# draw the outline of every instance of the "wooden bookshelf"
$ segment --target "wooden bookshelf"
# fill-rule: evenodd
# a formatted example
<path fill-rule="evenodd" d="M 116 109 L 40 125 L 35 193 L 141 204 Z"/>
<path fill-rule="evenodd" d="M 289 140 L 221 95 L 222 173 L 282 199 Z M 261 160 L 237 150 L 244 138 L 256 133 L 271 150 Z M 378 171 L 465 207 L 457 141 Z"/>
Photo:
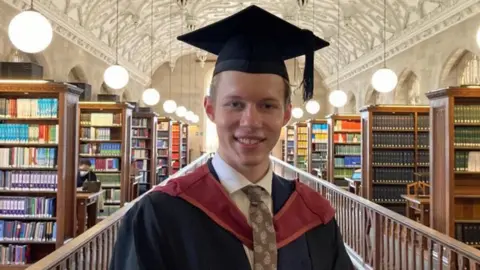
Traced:
<path fill-rule="evenodd" d="M 361 156 L 361 147 L 360 138 L 361 134 L 360 119 L 360 115 L 332 114 L 327 116 L 328 130 L 328 151 L 327 156 L 328 161 L 327 180 L 339 186 L 346 188 L 348 187 L 348 183 L 345 179 L 345 177 L 351 177 L 355 169 L 360 168 Z"/>
<path fill-rule="evenodd" d="M 185 123 L 181 123 L 181 146 L 180 144 L 181 166 L 182 168 L 189 164 L 189 136 L 189 128 L 188 130 L 189 125 Z"/>
<path fill-rule="evenodd" d="M 78 121 L 79 141 L 79 159 L 90 159 L 98 180 L 102 183 L 102 187 L 105 191 L 104 196 L 104 209 L 100 212 L 99 216 L 106 216 L 110 215 L 120 208 L 129 198 L 129 189 L 131 185 L 130 178 L 130 170 L 132 159 L 131 153 L 132 133 L 132 115 L 134 106 L 125 102 L 106 102 L 99 101 L 95 102 L 79 102 L 79 117 Z"/>
<path fill-rule="evenodd" d="M 285 147 L 284 152 L 285 156 L 284 157 L 284 161 L 293 166 L 295 166 L 295 135 L 294 126 L 290 125 L 284 127 L 285 129 Z"/>
<path fill-rule="evenodd" d="M 362 144 L 362 195 L 368 199 L 405 216 L 405 200 L 400 196 L 407 193 L 407 185 L 420 180 L 417 173 L 426 173 L 429 169 L 428 154 L 428 118 L 429 106 L 382 105 L 374 105 L 361 108 Z"/>
<path fill-rule="evenodd" d="M 64 244 L 65 241 L 75 236 L 76 222 L 76 209 L 75 204 L 77 164 L 77 139 L 76 126 L 78 99 L 83 90 L 72 85 L 61 83 L 17 84 L 0 83 L 0 154 L 0 202 L 2 206 L 2 215 L 0 215 L 0 231 L 3 235 L 0 244 L 0 251 L 10 257 L 11 264 L 1 262 L 0 269 L 22 269 L 39 260 Z M 33 204 L 42 204 L 44 208 L 28 207 Z M 20 239 L 12 240 L 13 235 L 20 235 Z M 13 265 L 16 263 L 24 263 L 28 265 Z M 12 245 L 9 252 L 8 245 Z"/>
<path fill-rule="evenodd" d="M 328 127 L 326 119 L 307 120 L 308 144 L 308 167 L 310 171 L 317 170 L 316 175 L 321 176 L 322 172 L 326 171 L 327 167 L 328 135 Z"/>
<path fill-rule="evenodd" d="M 155 185 L 156 185 L 157 155 L 156 145 L 157 137 L 157 122 L 158 114 L 154 112 L 141 112 L 148 109 L 138 108 L 140 111 L 134 111 L 132 117 L 132 158 L 134 161 L 136 170 L 142 177 L 138 182 L 138 194 L 134 194 L 138 196 Z"/>
<path fill-rule="evenodd" d="M 304 171 L 308 171 L 308 135 L 307 126 L 306 122 L 299 122 L 294 124 L 294 133 L 295 139 L 294 143 L 295 147 L 295 167 Z"/>
<path fill-rule="evenodd" d="M 430 101 L 430 155 L 431 165 L 430 169 L 431 199 L 431 208 L 430 223 L 432 228 L 478 248 L 480 246 L 477 240 L 480 233 L 480 107 L 480 87 L 466 87 L 451 87 L 428 92 L 427 96 Z"/>
<path fill-rule="evenodd" d="M 157 140 L 156 144 L 157 154 L 157 165 L 156 163 L 157 175 L 156 184 L 158 184 L 164 180 L 167 179 L 171 172 L 171 154 L 170 150 L 172 143 L 172 122 L 170 118 L 160 117 L 157 123 Z"/>
<path fill-rule="evenodd" d="M 175 173 L 181 168 L 181 153 L 180 149 L 181 145 L 181 133 L 182 129 L 181 127 L 182 123 L 178 121 L 172 121 L 171 124 L 171 135 L 172 133 L 171 139 L 172 143 L 171 145 L 171 149 L 170 174 L 174 174 Z"/>

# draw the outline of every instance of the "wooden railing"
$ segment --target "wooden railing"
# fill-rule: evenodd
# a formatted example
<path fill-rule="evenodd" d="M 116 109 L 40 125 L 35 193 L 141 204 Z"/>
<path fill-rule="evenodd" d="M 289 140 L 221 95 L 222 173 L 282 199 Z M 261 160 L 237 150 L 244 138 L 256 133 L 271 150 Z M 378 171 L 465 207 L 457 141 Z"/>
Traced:
<path fill-rule="evenodd" d="M 272 158 L 275 173 L 289 179 L 297 178 L 319 192 L 329 200 L 337 212 L 336 216 L 348 251 L 352 260 L 358 269 L 397 269 L 401 270 L 418 269 L 459 269 L 480 270 L 480 252 L 469 246 L 378 205 L 346 191 L 328 182 L 321 180 L 278 159 Z M 132 205 L 142 197 L 127 205 L 103 221 L 35 264 L 26 269 L 30 270 L 60 270 L 107 269 L 119 224 L 122 218 Z M 174 177 L 188 173 L 206 161 L 210 155 L 206 154 L 177 173 Z"/>
<path fill-rule="evenodd" d="M 349 254 L 358 269 L 393 269 L 410 270 L 433 269 L 437 270 L 444 269 L 471 269 L 480 270 L 480 251 L 430 228 L 365 199 L 348 192 L 326 181 L 321 180 L 276 158 L 272 157 L 275 173 L 289 179 L 298 179 L 319 192 L 328 199 L 336 211 L 336 217 Z"/>
<path fill-rule="evenodd" d="M 67 243 L 41 260 L 27 268 L 27 270 L 95 270 L 107 269 L 110 261 L 119 226 L 123 217 L 133 205 L 144 196 L 147 192 L 133 201 L 128 203 L 110 216 Z M 180 170 L 170 177 L 173 178 L 187 174 L 205 163 L 211 156 L 211 154 L 204 154 L 199 158 Z"/>

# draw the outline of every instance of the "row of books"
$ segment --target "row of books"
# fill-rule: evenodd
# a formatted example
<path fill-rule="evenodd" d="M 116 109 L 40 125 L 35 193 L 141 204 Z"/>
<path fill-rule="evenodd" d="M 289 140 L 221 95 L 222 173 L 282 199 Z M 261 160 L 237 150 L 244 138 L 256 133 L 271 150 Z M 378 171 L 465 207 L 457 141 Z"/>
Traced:
<path fill-rule="evenodd" d="M 417 129 L 421 131 L 424 131 L 429 130 L 430 123 L 429 122 L 429 115 L 418 115 L 417 120 Z"/>
<path fill-rule="evenodd" d="M 455 105 L 454 108 L 454 123 L 480 123 L 480 105 Z"/>
<path fill-rule="evenodd" d="M 414 173 L 414 169 L 412 168 L 374 168 L 374 172 L 373 179 L 374 182 L 389 183 L 408 183 L 413 182 L 415 178 Z"/>
<path fill-rule="evenodd" d="M 0 143 L 58 143 L 58 125 L 49 125 L 27 124 L 0 124 Z"/>
<path fill-rule="evenodd" d="M 454 132 L 454 145 L 457 146 L 467 146 L 480 147 L 480 126 L 478 127 L 455 127 Z"/>
<path fill-rule="evenodd" d="M 414 130 L 415 123 L 414 114 L 402 115 L 395 114 L 397 115 L 374 115 L 373 117 L 372 126 L 373 130 Z"/>
<path fill-rule="evenodd" d="M 305 143 L 308 139 L 307 134 L 305 133 L 299 133 L 301 132 L 297 133 L 297 141 L 305 141 Z"/>
<path fill-rule="evenodd" d="M 132 139 L 132 148 L 147 148 L 147 144 L 146 140 L 142 139 Z"/>
<path fill-rule="evenodd" d="M 480 222 L 476 223 L 456 223 L 455 226 L 455 238 L 467 244 L 472 245 L 480 245 Z"/>
<path fill-rule="evenodd" d="M 111 202 L 109 203 L 115 202 L 119 202 L 121 195 L 120 197 L 121 192 L 120 189 L 106 189 L 104 195 L 105 202 Z"/>
<path fill-rule="evenodd" d="M 0 196 L 0 216 L 3 217 L 49 217 L 47 218 L 55 217 L 56 209 L 56 197 L 35 197 L 13 196 Z"/>
<path fill-rule="evenodd" d="M 36 99 L 24 98 L 0 98 L 0 117 L 5 118 L 57 118 L 58 110 L 58 100 L 53 98 L 40 98 Z"/>
<path fill-rule="evenodd" d="M 169 130 L 169 128 L 170 122 L 164 121 L 162 121 L 157 123 L 157 131 L 162 132 L 168 132 Z"/>
<path fill-rule="evenodd" d="M 361 164 L 361 157 L 359 156 L 349 156 L 345 157 L 336 157 L 334 160 L 334 166 L 337 167 L 347 167 L 358 168 Z"/>
<path fill-rule="evenodd" d="M 359 145 L 335 145 L 334 148 L 334 152 L 335 154 L 344 155 L 360 155 L 361 153 L 361 146 Z"/>
<path fill-rule="evenodd" d="M 334 143 L 359 143 L 360 141 L 360 134 L 358 133 L 337 133 L 333 134 L 334 139 Z"/>
<path fill-rule="evenodd" d="M 334 168 L 334 177 L 337 178 L 351 177 L 352 176 L 354 171 L 355 171 L 355 168 Z"/>
<path fill-rule="evenodd" d="M 314 123 L 313 125 L 312 123 L 311 129 L 313 134 L 327 134 L 328 132 L 328 124 L 324 123 Z"/>
<path fill-rule="evenodd" d="M 141 158 L 149 158 L 149 151 L 144 149 L 133 149 L 132 152 L 133 157 L 138 159 Z"/>
<path fill-rule="evenodd" d="M 132 126 L 136 128 L 140 127 L 145 128 L 147 128 L 148 124 L 148 120 L 150 120 L 147 118 L 133 118 L 132 121 Z"/>
<path fill-rule="evenodd" d="M 20 171 L 0 170 L 0 190 L 20 190 L 49 191 L 53 191 L 57 190 L 57 172 L 53 171 Z"/>
<path fill-rule="evenodd" d="M 81 125 L 90 126 L 120 126 L 122 118 L 121 119 L 122 114 L 120 113 L 81 113 L 80 118 L 80 123 Z"/>
<path fill-rule="evenodd" d="M 374 151 L 373 154 L 373 160 L 372 164 L 375 165 L 383 165 L 387 166 L 391 165 L 406 166 L 413 166 L 415 162 L 415 152 L 413 151 Z"/>
<path fill-rule="evenodd" d="M 417 181 L 421 181 L 427 183 L 430 181 L 429 172 L 429 168 L 425 167 L 420 167 L 418 168 L 417 169 Z"/>
<path fill-rule="evenodd" d="M 30 250 L 29 246 L 25 245 L 14 245 L 12 244 L 7 246 L 5 245 L 0 245 L 0 268 L 2 264 L 3 265 L 21 265 L 26 264 L 30 261 L 29 256 Z"/>
<path fill-rule="evenodd" d="M 372 134 L 373 140 L 373 146 L 376 147 L 414 147 L 415 143 L 415 138 L 414 134 L 408 133 L 383 133 L 375 132 Z"/>
<path fill-rule="evenodd" d="M 164 149 L 157 149 L 157 157 L 160 158 L 168 158 L 169 152 L 168 148 Z"/>
<path fill-rule="evenodd" d="M 117 156 L 121 155 L 121 143 L 105 143 L 101 142 L 103 143 L 84 143 L 80 144 L 79 151 L 81 155 L 102 155 L 113 156 Z"/>
<path fill-rule="evenodd" d="M 306 148 L 301 148 L 297 149 L 297 156 L 306 156 L 307 154 L 307 148 L 305 147 Z"/>
<path fill-rule="evenodd" d="M 417 159 L 418 157 L 417 164 L 419 166 L 428 166 L 429 164 L 429 155 L 430 155 L 429 151 L 420 151 L 416 154 L 418 154 Z"/>
<path fill-rule="evenodd" d="M 297 148 L 308 148 L 308 143 L 305 141 L 297 141 Z"/>
<path fill-rule="evenodd" d="M 312 161 L 316 161 L 323 160 L 321 161 L 325 160 L 326 162 L 327 156 L 327 152 L 326 151 L 322 152 L 312 153 L 311 158 L 312 156 Z"/>
<path fill-rule="evenodd" d="M 326 147 L 329 145 L 325 144 L 312 144 L 312 151 L 327 151 L 328 148 Z"/>
<path fill-rule="evenodd" d="M 138 129 L 134 129 L 136 128 L 132 129 L 132 136 L 137 137 L 150 137 L 150 131 L 147 129 L 142 129 L 144 128 Z"/>
<path fill-rule="evenodd" d="M 112 133 L 110 128 L 106 128 L 86 127 L 81 127 L 80 130 L 80 138 L 84 140 L 113 140 L 111 132 Z"/>
<path fill-rule="evenodd" d="M 456 151 L 455 154 L 455 171 L 477 172 L 480 172 L 480 151 Z"/>
<path fill-rule="evenodd" d="M 148 170 L 148 164 L 147 160 L 136 160 L 134 164 L 135 168 L 138 170 Z"/>
<path fill-rule="evenodd" d="M 104 173 L 98 172 L 100 173 L 96 173 L 97 178 L 102 184 L 102 186 L 120 186 L 121 178 L 120 174 Z"/>
<path fill-rule="evenodd" d="M 157 142 L 156 147 L 159 148 L 168 148 L 169 146 L 169 141 L 167 140 L 157 140 Z"/>
<path fill-rule="evenodd" d="M 56 238 L 56 222 L 30 222 L 12 221 L 8 221 L 0 220 L 0 241 L 4 240 L 15 241 L 37 241 L 41 242 L 48 241 L 54 241 Z"/>
<path fill-rule="evenodd" d="M 327 143 L 328 141 L 328 134 L 326 133 L 312 133 L 311 136 L 312 143 Z"/>
<path fill-rule="evenodd" d="M 85 158 L 87 159 L 91 161 L 92 167 L 93 170 L 102 171 L 118 171 L 120 168 L 120 160 L 119 158 Z M 82 158 L 82 159 L 86 159 L 84 158 Z"/>
<path fill-rule="evenodd" d="M 400 186 L 402 185 L 398 186 L 387 186 L 389 187 L 381 186 L 373 186 L 373 201 L 380 202 L 404 202 L 404 199 L 400 197 L 402 194 L 406 194 L 407 190 L 406 186 Z"/>
<path fill-rule="evenodd" d="M 429 147 L 430 143 L 429 138 L 429 134 L 427 133 L 418 133 L 418 140 L 417 145 L 418 147 L 425 148 Z"/>
<path fill-rule="evenodd" d="M 356 130 L 360 131 L 361 129 L 361 125 L 360 121 L 348 120 L 336 120 L 333 129 L 334 127 L 334 131 L 351 131 Z"/>
<path fill-rule="evenodd" d="M 48 148 L 26 147 L 12 147 L 8 148 L 0 148 L 0 167 L 7 167 L 20 168 L 24 167 L 39 168 L 54 168 L 56 165 L 56 148 Z"/>

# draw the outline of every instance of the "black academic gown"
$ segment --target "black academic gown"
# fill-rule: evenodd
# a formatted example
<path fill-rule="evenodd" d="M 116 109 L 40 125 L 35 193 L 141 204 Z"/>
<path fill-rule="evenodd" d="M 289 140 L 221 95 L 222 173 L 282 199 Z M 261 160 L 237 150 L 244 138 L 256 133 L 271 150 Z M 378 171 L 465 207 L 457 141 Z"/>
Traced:
<path fill-rule="evenodd" d="M 251 228 L 246 227 L 246 219 L 227 197 L 227 193 L 220 188 L 218 178 L 210 161 L 187 176 L 172 181 L 164 187 L 158 187 L 135 204 L 126 215 L 119 230 L 109 270 L 251 270 L 243 245 L 252 246 Z M 353 269 L 351 261 L 347 254 L 336 222 L 332 214 L 334 210 L 325 205 L 326 200 L 314 203 L 302 193 L 295 192 L 295 188 L 303 190 L 307 186 L 299 186 L 298 182 L 286 180 L 274 175 L 272 184 L 273 204 L 276 222 L 278 254 L 278 270 L 344 270 Z M 305 201 L 317 210 L 311 211 L 304 206 Z M 295 193 L 296 200 L 289 199 Z"/>

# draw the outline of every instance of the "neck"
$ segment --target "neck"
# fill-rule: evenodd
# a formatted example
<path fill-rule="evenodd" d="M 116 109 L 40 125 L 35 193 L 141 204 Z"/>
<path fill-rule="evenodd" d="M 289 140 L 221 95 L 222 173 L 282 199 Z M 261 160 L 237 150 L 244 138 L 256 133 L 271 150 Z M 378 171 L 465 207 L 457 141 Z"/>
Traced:
<path fill-rule="evenodd" d="M 248 166 L 244 166 L 233 161 L 225 157 L 227 155 L 222 155 L 220 151 L 216 153 L 219 154 L 222 159 L 230 166 L 245 177 L 248 180 L 252 183 L 256 183 L 260 181 L 265 175 L 268 172 L 270 164 L 270 159 L 268 158 L 264 161 L 256 165 Z"/>

